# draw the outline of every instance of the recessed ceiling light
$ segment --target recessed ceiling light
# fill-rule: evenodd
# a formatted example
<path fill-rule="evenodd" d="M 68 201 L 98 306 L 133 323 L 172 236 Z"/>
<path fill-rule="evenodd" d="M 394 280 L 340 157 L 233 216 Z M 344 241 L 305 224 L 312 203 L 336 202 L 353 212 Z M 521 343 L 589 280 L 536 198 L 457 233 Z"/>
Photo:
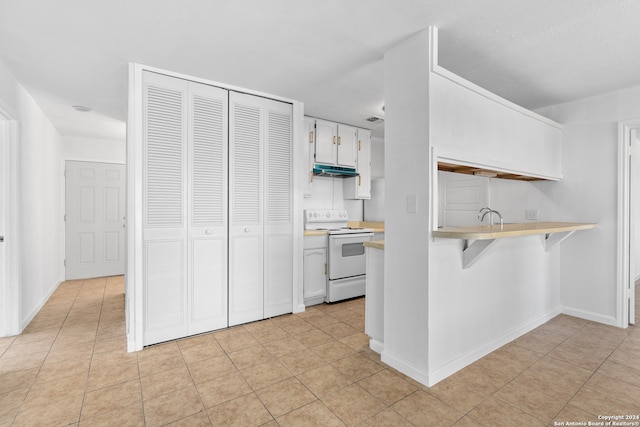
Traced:
<path fill-rule="evenodd" d="M 81 105 L 74 105 L 71 107 L 77 111 L 84 112 L 89 112 L 93 110 L 89 107 Z"/>
<path fill-rule="evenodd" d="M 376 116 L 373 116 L 366 119 L 366 120 L 373 123 L 380 122 L 384 121 L 385 120 L 381 118 Z"/>

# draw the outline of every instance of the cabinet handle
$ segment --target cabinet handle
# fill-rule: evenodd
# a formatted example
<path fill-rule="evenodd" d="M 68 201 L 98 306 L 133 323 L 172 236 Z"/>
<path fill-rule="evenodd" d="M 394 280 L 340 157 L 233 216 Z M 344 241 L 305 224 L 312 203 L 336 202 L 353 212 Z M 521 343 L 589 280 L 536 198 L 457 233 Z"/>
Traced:
<path fill-rule="evenodd" d="M 327 263 L 324 263 L 324 275 L 327 275 Z"/>
<path fill-rule="evenodd" d="M 358 151 L 361 151 L 362 149 L 362 143 L 360 139 L 358 142 Z"/>
<path fill-rule="evenodd" d="M 361 176 L 358 176 L 358 185 L 361 186 Z"/>
<path fill-rule="evenodd" d="M 338 145 L 341 145 L 342 141 L 342 137 L 340 137 L 342 136 L 338 137 Z"/>
<path fill-rule="evenodd" d="M 335 146 L 336 142 L 336 137 L 334 134 L 333 139 L 333 143 Z"/>
<path fill-rule="evenodd" d="M 247 233 L 251 230 L 248 228 L 244 228 L 244 232 Z"/>
<path fill-rule="evenodd" d="M 212 234 L 212 230 L 210 229 L 206 229 L 205 232 L 206 235 L 210 235 Z"/>
<path fill-rule="evenodd" d="M 312 144 L 314 143 L 315 137 L 315 131 L 311 131 L 310 136 L 310 141 L 308 141 Z"/>
<path fill-rule="evenodd" d="M 312 170 L 310 173 L 310 177 L 309 181 L 312 182 L 313 182 L 314 178 L 314 175 Z"/>

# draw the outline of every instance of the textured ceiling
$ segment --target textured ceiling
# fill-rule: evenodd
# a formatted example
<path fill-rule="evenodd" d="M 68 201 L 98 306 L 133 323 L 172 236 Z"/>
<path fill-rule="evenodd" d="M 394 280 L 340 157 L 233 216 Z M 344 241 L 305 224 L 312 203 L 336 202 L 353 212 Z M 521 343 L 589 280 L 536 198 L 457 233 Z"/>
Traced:
<path fill-rule="evenodd" d="M 364 0 L 360 1 L 326 0 L 0 0 L 0 58 L 29 92 L 63 135 L 123 139 L 125 130 L 128 62 L 135 62 L 304 101 L 306 114 L 371 128 L 381 137 L 384 125 L 365 122 L 366 116 L 383 116 L 383 53 L 394 45 L 430 24 L 440 28 L 440 65 L 522 106 L 537 108 L 640 84 L 639 0 Z M 88 114 L 74 111 L 70 105 L 89 105 L 94 111 Z"/>

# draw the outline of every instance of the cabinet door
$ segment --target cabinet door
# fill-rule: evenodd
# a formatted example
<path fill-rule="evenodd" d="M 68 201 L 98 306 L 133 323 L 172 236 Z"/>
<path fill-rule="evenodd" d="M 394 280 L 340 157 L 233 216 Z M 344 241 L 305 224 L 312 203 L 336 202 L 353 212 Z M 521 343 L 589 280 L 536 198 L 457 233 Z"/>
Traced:
<path fill-rule="evenodd" d="M 263 319 L 264 302 L 263 283 L 263 181 L 264 108 L 263 98 L 232 92 L 230 96 L 229 153 L 229 198 L 230 208 L 229 245 L 229 326 Z"/>
<path fill-rule="evenodd" d="M 188 291 L 189 335 L 227 327 L 227 203 L 228 91 L 215 87 L 189 82 L 189 183 L 189 254 Z"/>
<path fill-rule="evenodd" d="M 362 199 L 370 199 L 371 195 L 371 131 L 364 129 L 357 129 L 357 172 L 359 173 L 357 189 L 357 198 Z"/>
<path fill-rule="evenodd" d="M 304 196 L 310 196 L 312 193 L 313 172 L 315 153 L 315 119 L 308 117 L 304 117 L 303 123 L 302 142 L 304 161 L 304 173 L 305 171 L 303 190 Z"/>
<path fill-rule="evenodd" d="M 338 136 L 337 159 L 337 165 L 343 167 L 349 167 L 356 168 L 357 164 L 357 128 L 350 126 L 339 124 L 338 127 Z"/>
<path fill-rule="evenodd" d="M 293 312 L 293 307 L 293 204 L 292 193 L 293 184 L 292 141 L 292 105 L 272 100 L 264 100 L 265 110 L 265 153 L 264 157 L 265 185 L 264 260 L 264 317 L 266 318 Z"/>
<path fill-rule="evenodd" d="M 188 82 L 153 73 L 145 73 L 143 95 L 143 257 L 144 273 L 143 277 L 144 333 L 143 341 L 145 345 L 173 339 L 187 335 L 187 304 L 186 293 L 187 251 L 186 196 L 187 96 Z"/>
<path fill-rule="evenodd" d="M 338 124 L 322 120 L 316 120 L 315 127 L 316 132 L 315 149 L 315 163 L 331 165 L 337 164 L 337 157 L 338 153 L 337 146 L 337 125 Z"/>
<path fill-rule="evenodd" d="M 304 299 L 307 300 L 313 298 L 323 298 L 326 294 L 327 267 L 326 248 L 319 248 L 315 249 L 304 249 L 303 276 Z"/>
<path fill-rule="evenodd" d="M 357 141 L 356 145 L 357 151 L 357 171 L 360 176 L 347 178 L 343 179 L 343 197 L 346 199 L 371 199 L 371 131 L 364 129 L 357 129 Z"/>

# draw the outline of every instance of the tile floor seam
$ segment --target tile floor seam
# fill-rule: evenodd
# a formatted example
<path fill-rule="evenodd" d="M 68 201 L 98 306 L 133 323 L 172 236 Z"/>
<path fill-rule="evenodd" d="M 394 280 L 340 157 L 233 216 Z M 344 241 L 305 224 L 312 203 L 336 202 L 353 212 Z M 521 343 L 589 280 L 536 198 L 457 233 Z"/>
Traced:
<path fill-rule="evenodd" d="M 606 363 L 613 354 L 622 344 L 627 338 L 626 336 L 607 357 L 589 376 L 581 385 L 577 391 L 570 398 L 565 405 L 565 407 L 570 404 L 572 400 L 576 397 L 581 390 L 586 387 L 589 381 L 598 373 L 614 380 L 616 379 L 605 374 L 598 372 L 602 366 Z M 600 392 L 596 390 L 593 391 L 597 393 L 615 400 L 623 404 L 624 405 L 629 403 L 625 402 L 617 398 Z"/>
<path fill-rule="evenodd" d="M 78 416 L 78 426 L 81 422 L 82 418 L 82 414 L 84 407 L 84 402 L 87 395 L 90 391 L 88 390 L 89 382 L 89 378 L 91 374 L 91 368 L 93 364 L 93 358 L 95 355 L 96 344 L 97 332 L 98 325 L 96 325 L 96 335 L 94 338 L 89 367 L 85 381 L 84 391 L 82 399 L 82 402 Z M 75 299 L 70 308 L 69 312 L 72 310 L 77 301 L 78 296 L 84 286 L 84 280 L 79 289 Z M 103 300 L 101 306 L 101 314 L 102 312 L 102 306 L 104 302 L 104 291 L 103 293 Z M 60 329 L 61 331 L 66 321 L 66 318 Z"/>

